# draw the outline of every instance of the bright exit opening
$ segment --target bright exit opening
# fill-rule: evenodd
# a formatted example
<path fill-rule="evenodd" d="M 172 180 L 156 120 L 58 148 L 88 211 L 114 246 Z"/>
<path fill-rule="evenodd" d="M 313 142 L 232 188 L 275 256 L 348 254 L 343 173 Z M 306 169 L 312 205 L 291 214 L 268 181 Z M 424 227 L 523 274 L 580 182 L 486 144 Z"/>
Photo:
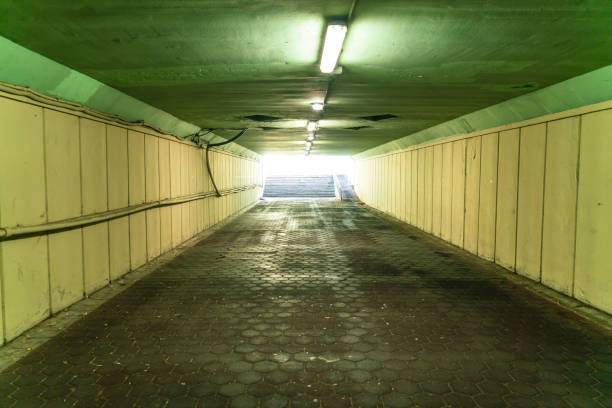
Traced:
<path fill-rule="evenodd" d="M 301 156 L 267 155 L 262 158 L 263 170 L 265 183 L 264 188 L 264 198 L 302 197 L 307 198 L 345 198 L 352 193 L 352 187 L 354 176 L 354 160 L 349 156 Z"/>

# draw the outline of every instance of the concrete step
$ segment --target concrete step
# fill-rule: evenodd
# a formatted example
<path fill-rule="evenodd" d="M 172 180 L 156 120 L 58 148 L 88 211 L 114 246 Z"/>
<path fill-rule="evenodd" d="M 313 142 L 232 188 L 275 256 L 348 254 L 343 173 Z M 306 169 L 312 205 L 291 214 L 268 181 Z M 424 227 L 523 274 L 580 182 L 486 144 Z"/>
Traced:
<path fill-rule="evenodd" d="M 335 189 L 333 175 L 324 175 L 322 176 L 270 176 L 266 178 L 264 192 L 263 196 L 280 198 L 291 197 L 313 197 L 317 198 L 330 197 L 335 197 Z"/>

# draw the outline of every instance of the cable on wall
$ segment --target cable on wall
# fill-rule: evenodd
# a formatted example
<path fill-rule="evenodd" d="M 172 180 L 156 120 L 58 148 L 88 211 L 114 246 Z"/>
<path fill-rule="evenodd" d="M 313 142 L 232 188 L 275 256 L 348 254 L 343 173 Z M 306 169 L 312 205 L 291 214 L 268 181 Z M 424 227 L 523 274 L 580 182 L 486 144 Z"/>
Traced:
<path fill-rule="evenodd" d="M 209 151 L 210 147 L 215 147 L 224 145 L 232 142 L 236 140 L 244 134 L 249 128 L 244 128 L 235 136 L 223 142 L 216 143 L 212 143 L 206 142 L 206 164 L 208 173 L 217 197 L 221 197 L 221 195 L 216 184 L 211 170 L 209 156 Z"/>

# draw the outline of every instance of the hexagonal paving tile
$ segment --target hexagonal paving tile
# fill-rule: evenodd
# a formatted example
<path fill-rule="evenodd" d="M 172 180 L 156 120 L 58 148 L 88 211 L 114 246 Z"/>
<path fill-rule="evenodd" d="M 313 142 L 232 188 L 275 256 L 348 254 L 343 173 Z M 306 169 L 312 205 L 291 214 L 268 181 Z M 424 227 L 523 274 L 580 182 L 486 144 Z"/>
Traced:
<path fill-rule="evenodd" d="M 119 400 L 133 407 L 297 407 L 512 406 L 604 406 L 612 404 L 608 391 L 612 380 L 612 348 L 608 337 L 589 324 L 505 279 L 502 269 L 431 238 L 411 227 L 401 227 L 376 216 L 354 203 L 313 201 L 264 201 L 116 296 L 0 374 L 0 405 L 9 407 L 85 405 L 108 406 Z"/>

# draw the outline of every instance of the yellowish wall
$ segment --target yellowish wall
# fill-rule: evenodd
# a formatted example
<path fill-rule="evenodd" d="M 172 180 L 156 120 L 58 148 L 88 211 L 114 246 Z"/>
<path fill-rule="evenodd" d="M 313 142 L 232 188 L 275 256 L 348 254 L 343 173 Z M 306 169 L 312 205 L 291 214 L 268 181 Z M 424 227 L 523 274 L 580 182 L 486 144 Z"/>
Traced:
<path fill-rule="evenodd" d="M 37 225 L 106 212 L 171 198 L 180 198 L 213 191 L 206 169 L 204 151 L 193 144 L 138 126 L 123 126 L 84 114 L 0 93 L 0 228 Z M 214 175 L 219 189 L 227 192 L 221 198 L 207 197 L 187 202 L 148 209 L 92 225 L 37 235 L 0 241 L 0 344 L 14 338 L 40 321 L 158 256 L 252 203 L 259 197 L 260 171 L 259 162 L 219 150 L 211 150 L 210 155 Z"/>
<path fill-rule="evenodd" d="M 357 161 L 356 189 L 361 201 L 506 268 L 612 314 L 612 101 L 598 104 L 485 131 L 451 138 L 380 156 Z M 404 191 L 400 203 L 390 208 L 385 195 L 378 194 L 382 190 Z M 390 177 L 395 172 L 405 174 L 404 178 Z M 391 167 L 379 166 L 386 162 L 392 163 Z"/>

